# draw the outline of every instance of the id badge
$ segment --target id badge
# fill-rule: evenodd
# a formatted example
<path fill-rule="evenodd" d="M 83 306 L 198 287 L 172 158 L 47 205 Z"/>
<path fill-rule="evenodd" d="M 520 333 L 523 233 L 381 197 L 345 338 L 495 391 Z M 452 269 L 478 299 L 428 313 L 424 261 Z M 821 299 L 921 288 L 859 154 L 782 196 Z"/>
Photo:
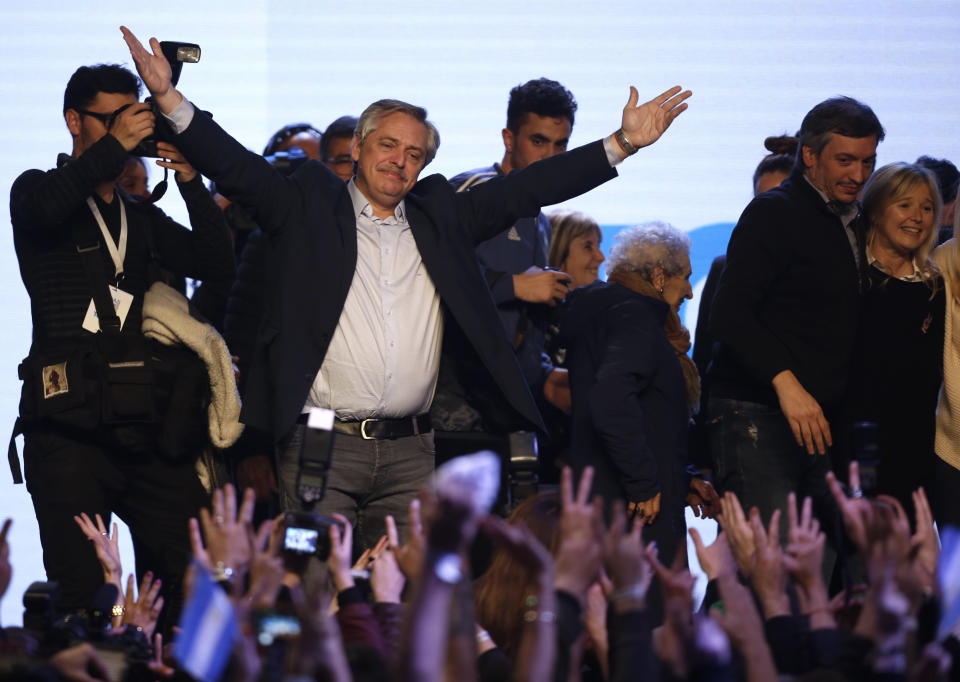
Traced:
<path fill-rule="evenodd" d="M 134 299 L 133 295 L 110 285 L 109 289 L 115 312 L 119 318 L 121 330 Z M 81 328 L 95 334 L 100 331 L 100 325 L 94 301 L 91 299 L 89 306 Z"/>

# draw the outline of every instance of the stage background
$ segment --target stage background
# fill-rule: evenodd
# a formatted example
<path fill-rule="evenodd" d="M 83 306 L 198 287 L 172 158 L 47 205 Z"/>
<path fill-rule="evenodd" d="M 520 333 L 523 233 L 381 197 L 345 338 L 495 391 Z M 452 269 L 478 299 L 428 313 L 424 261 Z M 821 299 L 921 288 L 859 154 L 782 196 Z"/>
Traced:
<path fill-rule="evenodd" d="M 57 153 L 71 150 L 62 116 L 62 92 L 69 75 L 82 63 L 131 62 L 117 26 L 124 22 L 140 37 L 192 41 L 203 46 L 202 62 L 184 67 L 180 89 L 248 146 L 258 151 L 275 130 L 287 122 L 309 121 L 319 128 L 384 96 L 425 105 L 441 131 L 442 145 L 429 171 L 447 175 L 500 160 L 507 93 L 516 84 L 541 75 L 557 79 L 573 91 L 580 105 L 571 144 L 579 145 L 615 131 L 632 83 L 646 99 L 677 83 L 695 91 L 689 108 L 660 142 L 623 164 L 620 178 L 569 204 L 594 216 L 603 226 L 620 226 L 659 218 L 692 233 L 694 279 L 704 278 L 711 258 L 723 251 L 729 230 L 751 195 L 750 175 L 764 153 L 763 137 L 797 130 L 804 113 L 816 102 L 836 94 L 848 94 L 872 105 L 889 135 L 879 149 L 879 164 L 929 155 L 960 160 L 957 130 L 960 96 L 960 5 L 954 0 L 809 2 L 729 1 L 503 2 L 460 3 L 310 2 L 237 0 L 228 3 L 169 0 L 118 9 L 112 4 L 43 1 L 4 4 L 0 12 L 0 184 L 5 191 L 24 169 L 53 167 Z M 0 379 L 0 426 L 12 427 L 19 396 L 16 366 L 28 349 L 31 329 L 28 300 L 20 280 L 9 229 L 0 235 Z M 22 593 L 30 581 L 43 578 L 40 545 L 29 494 L 0 473 L 0 515 L 15 517 L 11 538 L 15 574 L 0 614 L 3 624 L 20 623 Z M 160 205 L 186 224 L 182 202 L 173 189 Z M 685 318 L 692 330 L 696 300 L 686 306 Z M 8 204 L 0 201 L 0 224 L 8 224 Z M 609 249 L 616 228 L 606 228 L 603 248 Z"/>

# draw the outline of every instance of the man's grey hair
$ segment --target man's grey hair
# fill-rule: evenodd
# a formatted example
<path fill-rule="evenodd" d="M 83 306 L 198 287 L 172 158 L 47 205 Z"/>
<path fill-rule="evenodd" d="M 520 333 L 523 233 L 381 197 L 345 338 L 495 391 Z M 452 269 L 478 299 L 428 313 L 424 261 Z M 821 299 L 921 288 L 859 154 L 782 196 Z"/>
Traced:
<path fill-rule="evenodd" d="M 636 272 L 649 281 L 653 279 L 654 271 L 658 265 L 663 269 L 664 274 L 667 278 L 681 274 L 686 266 L 682 257 L 689 256 L 691 241 L 687 234 L 667 223 L 657 221 L 653 221 L 624 229 L 617 234 L 606 265 L 607 272 L 612 275 L 618 272 Z"/>
<path fill-rule="evenodd" d="M 424 167 L 434 159 L 440 143 L 440 138 L 438 130 L 434 124 L 427 119 L 427 109 L 398 100 L 390 99 L 382 99 L 371 104 L 362 112 L 356 127 L 356 133 L 359 145 L 363 145 L 368 135 L 378 128 L 380 120 L 385 116 L 399 112 L 408 114 L 424 125 L 427 131 L 427 146 Z"/>

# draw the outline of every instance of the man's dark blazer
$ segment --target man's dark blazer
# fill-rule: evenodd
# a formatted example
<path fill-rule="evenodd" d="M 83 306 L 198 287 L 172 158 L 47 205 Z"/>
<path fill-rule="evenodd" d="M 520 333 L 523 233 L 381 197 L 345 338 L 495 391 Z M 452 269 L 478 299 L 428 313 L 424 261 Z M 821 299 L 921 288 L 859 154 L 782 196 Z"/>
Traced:
<path fill-rule="evenodd" d="M 270 238 L 273 255 L 265 309 L 245 391 L 242 422 L 270 430 L 277 441 L 291 428 L 301 411 L 337 325 L 355 270 L 357 255 L 356 220 L 347 185 L 320 162 L 308 161 L 289 177 L 282 176 L 270 164 L 235 141 L 208 116 L 197 110 L 189 127 L 176 137 L 175 144 L 201 173 L 215 180 L 222 194 L 255 208 L 260 226 Z M 475 245 L 510 227 L 517 218 L 537 215 L 541 207 L 570 199 L 616 176 L 607 159 L 602 143 L 596 142 L 537 163 L 507 177 L 492 179 L 473 191 L 457 195 L 440 174 L 423 178 L 405 198 L 406 215 L 425 267 L 441 297 L 448 325 L 452 319 L 459 325 L 510 405 L 530 423 L 544 428 L 473 252 Z"/>

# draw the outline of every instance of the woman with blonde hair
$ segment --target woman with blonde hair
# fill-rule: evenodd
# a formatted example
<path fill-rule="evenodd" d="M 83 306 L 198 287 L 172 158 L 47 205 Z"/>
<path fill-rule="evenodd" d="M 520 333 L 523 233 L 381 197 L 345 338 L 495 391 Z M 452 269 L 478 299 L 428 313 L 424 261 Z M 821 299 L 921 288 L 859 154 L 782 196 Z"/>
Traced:
<path fill-rule="evenodd" d="M 918 486 L 931 486 L 935 475 L 934 438 L 937 397 L 941 381 L 941 357 L 943 352 L 945 305 L 943 280 L 931 254 L 937 238 L 941 200 L 934 175 L 916 164 L 892 163 L 877 170 L 865 185 L 862 202 L 866 231 L 866 262 L 860 320 L 849 391 L 847 424 L 852 456 L 856 456 L 856 450 L 877 447 L 876 492 L 895 496 L 907 510 L 913 510 L 912 493 Z"/>
<path fill-rule="evenodd" d="M 551 224 L 552 234 L 547 263 L 552 267 L 567 273 L 571 279 L 569 286 L 571 290 L 591 283 L 599 278 L 599 267 L 606 259 L 600 249 L 602 234 L 599 226 L 595 220 L 582 212 L 565 210 L 560 210 L 549 213 L 548 218 Z"/>

